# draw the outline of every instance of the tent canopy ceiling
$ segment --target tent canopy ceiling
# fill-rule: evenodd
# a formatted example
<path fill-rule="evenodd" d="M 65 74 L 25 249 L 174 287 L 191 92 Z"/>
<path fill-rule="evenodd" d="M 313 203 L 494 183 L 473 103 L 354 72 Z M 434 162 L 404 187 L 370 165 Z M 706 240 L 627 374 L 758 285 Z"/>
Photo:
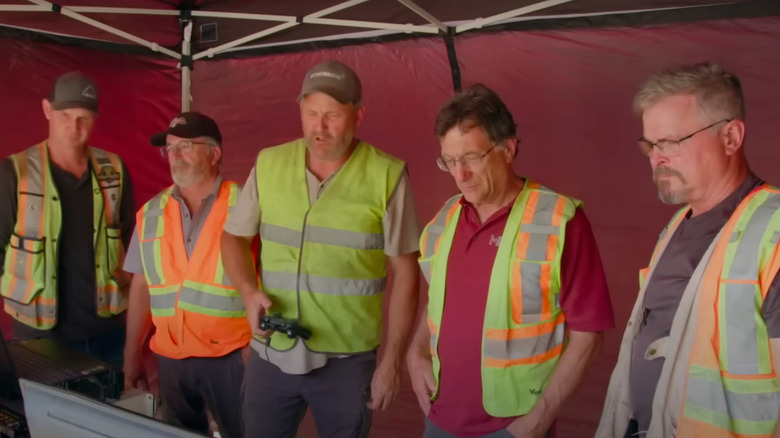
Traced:
<path fill-rule="evenodd" d="M 174 57 L 181 53 L 182 19 L 192 21 L 192 53 L 196 59 L 261 47 L 274 47 L 306 42 L 356 38 L 370 38 L 388 35 L 429 35 L 446 32 L 457 33 L 486 29 L 510 22 L 596 16 L 606 14 L 631 14 L 658 11 L 735 7 L 759 4 L 771 5 L 769 1 L 679 0 L 530 0 L 360 0 L 112 0 L 63 0 L 56 4 L 41 0 L 0 0 L 0 25 L 8 31 L 20 30 L 46 34 L 50 37 L 68 37 L 85 40 L 145 46 L 150 54 L 156 51 Z"/>

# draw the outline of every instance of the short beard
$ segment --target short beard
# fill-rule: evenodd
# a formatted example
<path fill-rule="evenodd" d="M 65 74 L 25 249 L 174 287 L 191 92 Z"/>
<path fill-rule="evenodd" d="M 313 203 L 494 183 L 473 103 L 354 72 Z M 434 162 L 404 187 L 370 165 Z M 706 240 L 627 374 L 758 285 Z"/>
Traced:
<path fill-rule="evenodd" d="M 687 202 L 688 196 L 687 192 L 685 189 L 686 180 L 680 172 L 674 169 L 667 167 L 657 167 L 653 173 L 653 179 L 658 189 L 658 197 L 664 204 L 673 205 L 679 205 Z M 683 185 L 683 189 L 673 192 L 671 182 L 667 180 L 662 180 L 657 177 L 662 175 L 666 175 L 678 178 Z"/>

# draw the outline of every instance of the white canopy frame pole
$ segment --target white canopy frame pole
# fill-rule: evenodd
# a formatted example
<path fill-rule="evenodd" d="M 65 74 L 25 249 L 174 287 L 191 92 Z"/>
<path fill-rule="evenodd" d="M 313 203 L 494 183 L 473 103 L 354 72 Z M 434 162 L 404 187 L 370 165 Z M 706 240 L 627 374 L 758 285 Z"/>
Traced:
<path fill-rule="evenodd" d="M 63 15 L 107 32 L 146 47 L 155 52 L 162 53 L 176 59 L 180 59 L 181 55 L 169 49 L 160 46 L 156 43 L 149 41 L 100 22 L 73 11 L 64 6 L 58 11 Z M 27 0 L 30 2 L 45 8 L 52 12 L 54 5 L 48 1 L 40 0 Z"/>
<path fill-rule="evenodd" d="M 183 30 L 182 49 L 181 81 L 181 112 L 186 112 L 190 110 L 191 102 L 191 66 L 186 61 L 191 53 L 191 37 L 193 25 L 193 21 L 189 20 Z"/>
<path fill-rule="evenodd" d="M 244 14 L 224 12 L 193 11 L 192 16 L 249 19 L 272 21 L 282 21 L 282 23 L 273 27 L 203 51 L 194 55 L 193 60 L 210 57 L 238 46 L 296 26 L 301 23 L 367 28 L 379 30 L 387 30 L 412 33 L 417 32 L 434 34 L 439 32 L 439 28 L 429 25 L 423 26 L 407 24 L 386 23 L 322 18 L 323 16 L 352 7 L 371 0 L 351 0 L 308 14 L 300 19 L 292 16 L 286 16 L 254 14 Z"/>
<path fill-rule="evenodd" d="M 508 19 L 524 15 L 555 6 L 571 2 L 572 0 L 548 0 L 530 5 L 486 18 L 478 18 L 468 23 L 456 27 L 456 33 L 459 33 L 474 29 L 478 29 Z"/>
<path fill-rule="evenodd" d="M 430 23 L 436 26 L 441 32 L 446 33 L 448 32 L 448 26 L 431 14 L 415 3 L 411 0 L 398 0 L 400 3 L 420 16 L 425 19 Z"/>
<path fill-rule="evenodd" d="M 192 11 L 193 16 L 207 17 L 249 19 L 272 21 L 281 21 L 282 23 L 278 25 L 218 46 L 203 51 L 193 56 L 193 60 L 201 59 L 206 57 L 210 57 L 248 42 L 262 38 L 272 34 L 277 33 L 300 24 L 297 17 L 291 16 L 268 15 L 258 14 L 248 14 L 224 12 Z M 316 18 L 363 3 L 370 0 L 349 0 L 344 2 L 308 15 L 306 16 Z"/>

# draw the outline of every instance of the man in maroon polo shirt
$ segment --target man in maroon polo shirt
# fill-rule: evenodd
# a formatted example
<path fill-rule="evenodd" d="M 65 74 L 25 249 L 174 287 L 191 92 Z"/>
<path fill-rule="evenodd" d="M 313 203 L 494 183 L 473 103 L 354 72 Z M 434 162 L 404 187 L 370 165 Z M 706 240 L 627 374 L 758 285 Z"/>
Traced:
<path fill-rule="evenodd" d="M 513 172 L 512 163 L 517 151 L 516 125 L 506 106 L 494 92 L 479 83 L 454 97 L 439 111 L 435 128 L 442 147 L 437 165 L 452 175 L 462 194 L 451 198 L 427 226 L 421 240 L 421 267 L 429 282 L 429 301 L 408 354 L 408 365 L 419 404 L 427 417 L 425 438 L 478 437 L 548 437 L 559 409 L 577 387 L 591 361 L 600 350 L 604 331 L 614 327 L 614 319 L 600 257 L 590 225 L 577 200 L 558 194 Z"/>

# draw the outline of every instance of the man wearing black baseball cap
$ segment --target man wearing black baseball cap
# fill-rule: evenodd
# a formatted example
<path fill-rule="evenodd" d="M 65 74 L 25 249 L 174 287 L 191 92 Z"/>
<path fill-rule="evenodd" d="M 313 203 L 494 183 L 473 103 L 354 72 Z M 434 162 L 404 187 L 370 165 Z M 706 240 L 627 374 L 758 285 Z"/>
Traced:
<path fill-rule="evenodd" d="M 149 388 L 142 358 L 142 345 L 153 323 L 155 330 L 150 341 L 150 348 L 156 355 L 159 374 L 159 390 L 165 421 L 201 433 L 210 432 L 206 409 L 213 415 L 222 438 L 241 438 L 241 424 L 239 418 L 240 391 L 243 374 L 242 352 L 249 342 L 251 334 L 241 297 L 224 275 L 219 246 L 219 237 L 229 209 L 235 204 L 239 189 L 238 183 L 221 179 L 219 168 L 222 152 L 222 137 L 215 120 L 196 112 L 186 112 L 175 116 L 165 131 L 153 135 L 149 140 L 168 160 L 174 185 L 164 190 L 144 205 L 137 213 L 137 225 L 129 247 L 124 269 L 134 275 L 131 283 L 124 370 L 126 387 Z"/>
<path fill-rule="evenodd" d="M 55 80 L 47 97 L 42 100 L 43 113 L 48 120 L 48 138 L 40 143 L 5 159 L 0 166 L 0 289 L 5 302 L 5 310 L 14 318 L 13 335 L 17 338 L 47 337 L 63 344 L 68 348 L 87 352 L 117 367 L 121 367 L 124 336 L 124 315 L 129 277 L 121 269 L 125 247 L 134 226 L 134 200 L 131 181 L 122 161 L 116 154 L 88 146 L 98 112 L 99 91 L 95 82 L 81 72 L 70 72 L 62 75 Z"/>
<path fill-rule="evenodd" d="M 249 321 L 256 334 L 246 372 L 242 410 L 246 437 L 288 438 L 295 435 L 304 408 L 310 406 L 321 438 L 365 438 L 371 426 L 371 411 L 388 409 L 399 391 L 401 363 L 413 324 L 418 298 L 418 272 L 417 263 L 419 231 L 405 163 L 354 136 L 365 114 L 361 83 L 354 71 L 341 62 L 327 61 L 314 66 L 306 73 L 298 99 L 304 138 L 262 150 L 225 227 L 222 243 L 226 274 L 242 293 L 247 309 Z M 267 311 L 311 330 L 310 339 L 261 331 L 257 320 Z M 382 299 L 387 279 L 387 265 L 391 266 L 387 336 L 382 359 L 377 366 L 376 353 L 382 334 Z M 252 240 L 258 233 L 261 239 L 259 264 L 261 284 L 257 284 L 253 261 L 248 255 Z"/>

